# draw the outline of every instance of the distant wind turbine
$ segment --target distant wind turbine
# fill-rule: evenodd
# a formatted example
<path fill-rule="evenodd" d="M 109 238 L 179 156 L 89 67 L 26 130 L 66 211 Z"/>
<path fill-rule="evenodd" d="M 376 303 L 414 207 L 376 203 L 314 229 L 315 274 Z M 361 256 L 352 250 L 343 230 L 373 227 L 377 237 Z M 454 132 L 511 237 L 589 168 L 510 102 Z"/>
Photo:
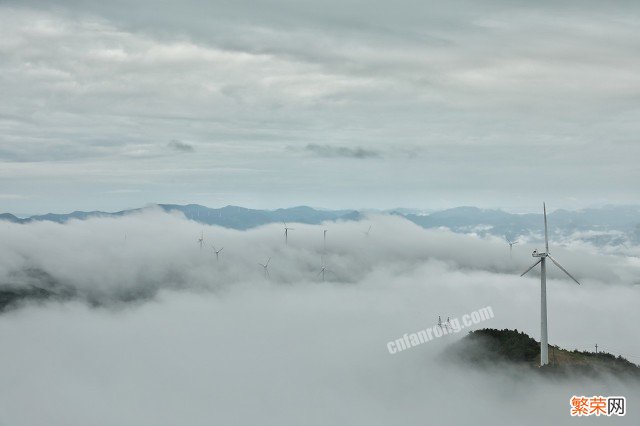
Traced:
<path fill-rule="evenodd" d="M 258 264 L 262 266 L 264 270 L 265 279 L 270 277 L 268 270 L 268 266 L 271 258 L 270 256 L 265 264 L 263 264 L 258 262 Z"/>
<path fill-rule="evenodd" d="M 287 227 L 286 221 L 285 223 L 283 220 L 284 228 L 285 244 L 288 244 L 288 231 L 290 230 L 294 230 L 294 228 L 291 228 Z"/>
<path fill-rule="evenodd" d="M 543 202 L 545 239 L 545 252 L 540 253 L 536 250 L 533 251 L 532 256 L 540 259 L 524 272 L 520 275 L 523 276 L 539 264 L 541 265 L 541 346 L 540 365 L 543 366 L 548 364 L 548 345 L 547 322 L 546 280 L 546 259 L 548 258 L 560 269 L 578 284 L 580 284 L 576 278 L 575 278 L 550 255 L 548 240 L 548 233 L 546 209 L 546 205 Z"/>
<path fill-rule="evenodd" d="M 198 240 L 200 247 L 201 251 L 203 249 L 204 241 L 204 237 L 203 232 L 202 230 L 201 235 L 198 239 Z"/>
<path fill-rule="evenodd" d="M 212 246 L 213 249 L 215 253 L 216 257 L 216 261 L 220 260 L 219 259 L 219 253 L 225 248 L 223 247 L 218 250 L 215 246 Z"/>
<path fill-rule="evenodd" d="M 510 248 L 510 257 L 512 257 L 512 251 L 513 245 L 517 244 L 518 242 L 517 240 L 512 242 L 509 238 L 506 238 L 506 240 Z"/>
<path fill-rule="evenodd" d="M 324 260 L 324 256 L 322 256 L 321 259 L 322 265 L 321 263 L 321 268 L 317 275 L 322 275 L 322 280 L 324 283 L 325 279 L 325 272 L 333 272 L 329 270 L 328 270 Z"/>

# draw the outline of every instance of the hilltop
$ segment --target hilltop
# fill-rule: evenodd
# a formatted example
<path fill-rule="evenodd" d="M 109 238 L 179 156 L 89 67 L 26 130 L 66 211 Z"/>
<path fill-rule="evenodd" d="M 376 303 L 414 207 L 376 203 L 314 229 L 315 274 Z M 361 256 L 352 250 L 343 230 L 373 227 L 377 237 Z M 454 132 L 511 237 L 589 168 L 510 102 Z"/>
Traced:
<path fill-rule="evenodd" d="M 530 370 L 544 376 L 560 377 L 579 376 L 591 377 L 609 374 L 625 379 L 640 380 L 640 367 L 621 356 L 617 356 L 604 352 L 593 352 L 563 349 L 557 346 L 549 345 L 549 358 L 550 364 L 544 367 L 539 367 L 540 357 L 540 343 L 525 333 L 514 330 L 481 329 L 471 332 L 462 339 L 449 347 L 446 353 L 447 357 L 455 362 L 460 362 L 480 368 L 491 368 L 505 363 L 521 369 Z"/>

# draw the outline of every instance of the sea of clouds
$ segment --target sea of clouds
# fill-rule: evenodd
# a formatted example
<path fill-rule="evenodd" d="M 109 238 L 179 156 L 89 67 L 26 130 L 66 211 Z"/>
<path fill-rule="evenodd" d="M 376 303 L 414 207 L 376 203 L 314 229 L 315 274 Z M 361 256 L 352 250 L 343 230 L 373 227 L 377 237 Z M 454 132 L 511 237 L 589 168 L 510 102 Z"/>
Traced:
<path fill-rule="evenodd" d="M 623 419 L 588 418 L 588 422 L 638 423 L 639 386 L 613 378 L 543 379 L 509 369 L 483 371 L 448 362 L 444 349 L 467 332 L 447 336 L 394 355 L 389 354 L 385 343 L 403 334 L 435 325 L 438 315 L 456 317 L 490 305 L 496 317 L 477 327 L 517 328 L 539 339 L 539 276 L 533 271 L 523 279 L 518 275 L 534 262 L 530 254 L 534 246 L 525 243 L 510 249 L 500 238 L 457 234 L 444 230 L 425 230 L 397 216 L 371 216 L 365 221 L 328 223 L 321 225 L 290 224 L 289 245 L 285 245 L 282 225 L 272 224 L 244 232 L 201 225 L 176 214 L 150 209 L 120 218 L 97 218 L 63 224 L 40 222 L 22 225 L 0 222 L 0 282 L 3 288 L 45 288 L 61 296 L 47 301 L 27 301 L 0 314 L 0 425 L 176 425 L 206 425 L 467 424 L 471 423 L 570 424 L 569 399 L 572 395 L 626 395 L 629 414 Z M 551 265 L 548 289 L 550 343 L 569 349 L 593 350 L 595 344 L 639 362 L 640 286 L 636 285 L 640 266 L 639 258 L 551 242 L 553 256 L 583 283 L 579 287 Z M 270 279 L 265 279 L 261 266 L 270 256 Z M 323 257 L 328 269 L 324 283 L 319 275 Z M 212 246 L 225 248 L 216 262 Z M 198 239 L 203 232 L 205 245 L 201 250 Z M 322 230 L 328 229 L 325 251 Z"/>

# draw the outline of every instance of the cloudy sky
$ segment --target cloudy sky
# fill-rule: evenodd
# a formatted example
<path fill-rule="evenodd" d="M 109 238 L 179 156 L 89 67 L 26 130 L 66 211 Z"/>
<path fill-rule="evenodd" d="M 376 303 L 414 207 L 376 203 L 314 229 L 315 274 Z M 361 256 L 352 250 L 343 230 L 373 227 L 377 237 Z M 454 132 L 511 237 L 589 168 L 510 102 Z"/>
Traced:
<path fill-rule="evenodd" d="M 257 4 L 253 1 L 74 1 L 2 0 L 0 10 L 0 210 L 22 214 L 89 209 L 117 210 L 153 202 L 197 203 L 213 206 L 232 204 L 268 208 L 305 204 L 332 208 L 397 207 L 441 208 L 468 204 L 522 211 L 537 210 L 542 198 L 556 207 L 576 208 L 607 203 L 637 203 L 640 177 L 639 159 L 640 23 L 638 2 L 462 1 L 443 2 L 283 1 Z"/>

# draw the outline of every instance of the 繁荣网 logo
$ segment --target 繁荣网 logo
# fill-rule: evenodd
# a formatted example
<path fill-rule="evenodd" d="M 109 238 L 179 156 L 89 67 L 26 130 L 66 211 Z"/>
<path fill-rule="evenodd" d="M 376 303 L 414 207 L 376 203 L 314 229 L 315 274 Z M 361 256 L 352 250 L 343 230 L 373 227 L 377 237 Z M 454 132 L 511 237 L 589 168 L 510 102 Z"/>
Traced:
<path fill-rule="evenodd" d="M 626 398 L 623 396 L 608 396 L 610 397 L 597 396 L 587 397 L 574 395 L 570 400 L 571 411 L 570 412 L 571 416 L 589 416 L 593 415 L 598 416 L 602 415 L 609 416 L 615 415 L 618 416 L 624 416 L 626 413 Z"/>

